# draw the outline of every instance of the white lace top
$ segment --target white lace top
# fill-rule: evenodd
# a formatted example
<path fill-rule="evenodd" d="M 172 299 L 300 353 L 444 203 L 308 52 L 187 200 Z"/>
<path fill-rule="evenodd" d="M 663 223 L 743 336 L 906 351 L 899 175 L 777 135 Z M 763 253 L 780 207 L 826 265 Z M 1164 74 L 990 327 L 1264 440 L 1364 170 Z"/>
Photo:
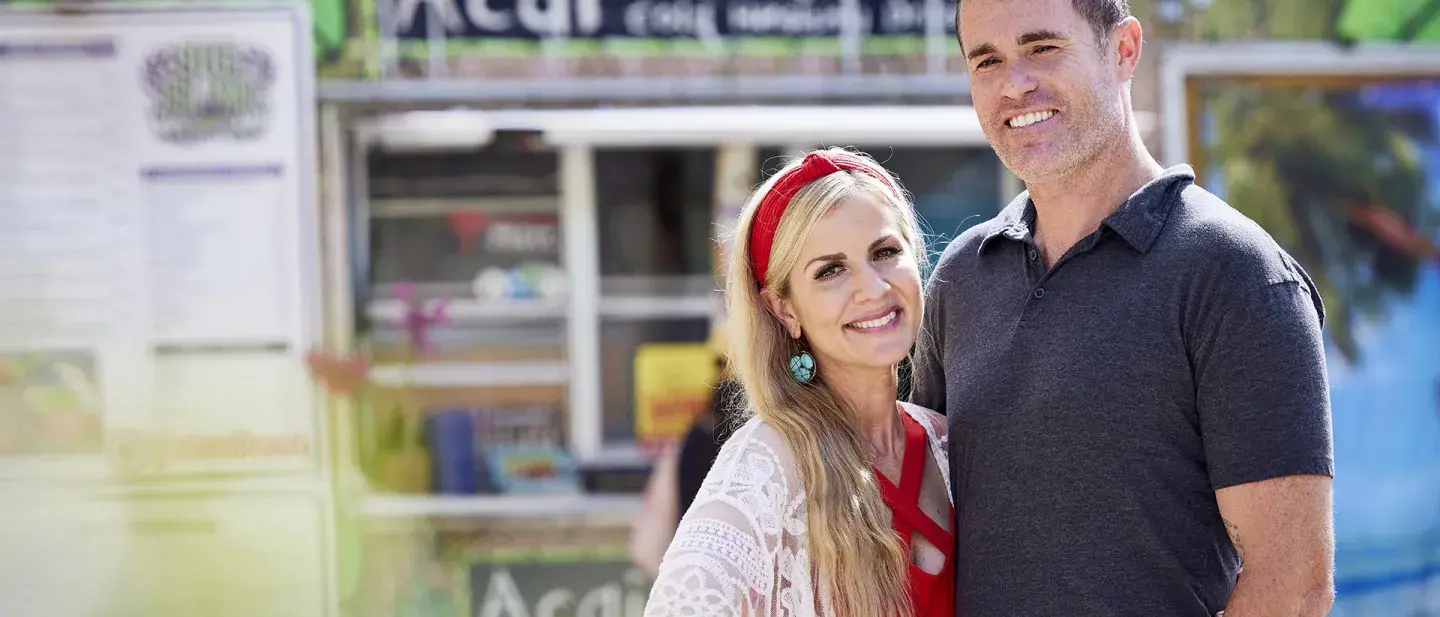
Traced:
<path fill-rule="evenodd" d="M 699 616 L 796 617 L 831 614 L 821 603 L 821 595 L 812 578 L 813 566 L 808 549 L 806 501 L 801 473 L 790 451 L 777 432 L 756 417 L 738 429 L 722 448 L 691 508 L 684 514 L 664 558 L 644 612 L 645 617 Z M 938 464 L 949 495 L 949 472 L 944 424 L 924 408 L 902 403 L 901 407 L 926 429 L 932 456 Z"/>

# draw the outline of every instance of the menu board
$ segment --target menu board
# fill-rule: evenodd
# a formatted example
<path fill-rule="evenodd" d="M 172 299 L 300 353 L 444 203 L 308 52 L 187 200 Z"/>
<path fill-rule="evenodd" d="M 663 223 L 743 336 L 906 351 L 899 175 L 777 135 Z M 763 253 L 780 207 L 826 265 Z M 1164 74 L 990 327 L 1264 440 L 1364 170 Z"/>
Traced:
<path fill-rule="evenodd" d="M 304 6 L 187 6 L 168 9 L 90 6 L 77 13 L 14 7 L 0 10 L 0 238 L 0 478 L 147 474 L 319 472 L 318 421 L 302 358 L 318 332 L 313 76 Z"/>

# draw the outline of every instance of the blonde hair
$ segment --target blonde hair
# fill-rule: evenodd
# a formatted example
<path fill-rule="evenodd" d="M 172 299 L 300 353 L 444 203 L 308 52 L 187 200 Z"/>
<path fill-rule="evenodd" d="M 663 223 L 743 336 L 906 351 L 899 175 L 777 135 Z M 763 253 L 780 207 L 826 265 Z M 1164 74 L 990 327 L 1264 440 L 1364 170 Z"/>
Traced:
<path fill-rule="evenodd" d="M 743 384 L 748 402 L 745 413 L 758 415 L 780 435 L 797 459 L 807 496 L 808 540 L 821 588 L 835 614 L 853 617 L 911 615 L 908 568 L 910 559 L 892 525 L 892 517 L 874 476 L 874 459 L 859 433 L 854 413 L 825 382 L 823 365 L 809 384 L 795 381 L 787 364 L 795 348 L 784 326 L 764 307 L 749 255 L 750 233 L 759 205 L 776 181 L 802 162 L 799 158 L 774 175 L 753 194 L 741 212 L 728 262 L 726 281 L 730 365 Z M 790 295 L 788 274 L 800 257 L 800 250 L 817 221 L 842 199 L 861 193 L 894 210 L 906 248 L 922 263 L 926 255 L 915 212 L 891 173 L 864 155 L 861 161 L 876 175 L 891 179 L 890 187 L 868 174 L 849 170 L 824 176 L 795 193 L 778 224 L 763 285 L 783 299 Z"/>

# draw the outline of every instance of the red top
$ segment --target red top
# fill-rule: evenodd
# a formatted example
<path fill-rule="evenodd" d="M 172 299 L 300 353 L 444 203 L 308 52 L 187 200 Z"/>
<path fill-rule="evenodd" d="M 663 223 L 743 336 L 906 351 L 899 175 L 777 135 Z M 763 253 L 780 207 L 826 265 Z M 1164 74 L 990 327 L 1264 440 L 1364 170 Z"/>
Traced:
<path fill-rule="evenodd" d="M 917 533 L 942 551 L 946 561 L 938 574 L 928 574 L 912 563 L 909 567 L 910 591 L 916 617 L 953 617 L 955 602 L 953 566 L 954 537 L 926 514 L 918 505 L 928 448 L 925 429 L 903 409 L 900 414 L 905 430 L 905 440 L 900 483 L 898 487 L 876 469 L 882 493 L 892 512 L 893 525 L 908 552 L 913 533 Z M 953 520 L 954 512 L 952 504 L 949 514 Z"/>

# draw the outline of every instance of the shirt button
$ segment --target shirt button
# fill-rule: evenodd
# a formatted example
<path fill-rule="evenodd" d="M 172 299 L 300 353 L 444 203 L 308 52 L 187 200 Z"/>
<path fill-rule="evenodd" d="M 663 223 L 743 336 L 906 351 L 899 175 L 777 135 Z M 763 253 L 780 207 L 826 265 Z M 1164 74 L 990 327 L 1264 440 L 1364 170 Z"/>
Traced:
<path fill-rule="evenodd" d="M 1043 299 L 1046 293 L 1045 289 L 1043 288 L 1036 288 L 1033 293 L 1034 297 L 1037 299 Z"/>
<path fill-rule="evenodd" d="M 1038 257 L 1038 251 L 1032 247 L 1028 252 L 1028 259 L 1032 261 L 1036 260 Z"/>

